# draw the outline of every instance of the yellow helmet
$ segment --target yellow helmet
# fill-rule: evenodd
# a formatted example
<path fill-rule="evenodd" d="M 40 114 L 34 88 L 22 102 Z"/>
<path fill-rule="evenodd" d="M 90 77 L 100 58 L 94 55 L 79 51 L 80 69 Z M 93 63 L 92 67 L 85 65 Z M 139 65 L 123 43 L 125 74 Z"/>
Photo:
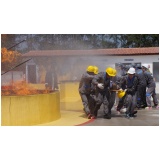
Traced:
<path fill-rule="evenodd" d="M 114 69 L 113 72 L 114 75 L 118 74 L 117 73 L 116 69 Z"/>
<path fill-rule="evenodd" d="M 93 66 L 88 66 L 87 69 L 88 72 L 93 72 L 94 74 L 94 70 L 95 70 Z"/>
<path fill-rule="evenodd" d="M 116 70 L 110 67 L 109 66 L 106 70 L 106 73 L 110 76 L 114 76 L 112 77 L 116 76 Z"/>
<path fill-rule="evenodd" d="M 117 94 L 118 96 L 118 98 L 122 98 L 125 94 L 126 92 L 122 90 L 117 92 L 119 93 Z"/>
<path fill-rule="evenodd" d="M 96 66 L 94 66 L 94 74 L 98 74 L 98 67 Z"/>

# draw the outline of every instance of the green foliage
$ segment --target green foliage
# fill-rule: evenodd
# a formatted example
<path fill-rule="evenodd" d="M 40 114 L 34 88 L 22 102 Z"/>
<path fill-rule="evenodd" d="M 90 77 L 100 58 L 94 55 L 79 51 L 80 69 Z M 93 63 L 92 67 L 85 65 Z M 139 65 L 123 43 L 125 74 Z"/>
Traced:
<path fill-rule="evenodd" d="M 21 53 L 25 53 L 30 51 L 31 50 L 75 50 L 94 49 L 115 48 L 123 48 L 144 47 L 158 47 L 159 45 L 159 35 L 157 34 L 25 34 L 19 34 L 13 35 L 7 34 L 1 36 L 2 42 L 2 47 L 7 47 L 11 46 L 15 43 L 24 39 L 26 39 L 26 41 L 19 45 L 14 48 L 16 50 Z"/>

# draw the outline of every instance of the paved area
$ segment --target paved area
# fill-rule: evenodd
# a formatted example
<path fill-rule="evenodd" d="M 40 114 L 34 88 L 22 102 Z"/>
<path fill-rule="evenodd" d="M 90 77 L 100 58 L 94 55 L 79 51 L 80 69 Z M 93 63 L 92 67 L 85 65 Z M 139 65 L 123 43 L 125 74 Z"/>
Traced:
<path fill-rule="evenodd" d="M 93 121 L 94 120 L 90 120 L 86 118 L 85 114 L 81 111 L 73 111 L 61 110 L 61 117 L 60 119 L 47 123 L 37 125 L 40 126 L 73 126 L 80 125 L 84 125 Z"/>
<path fill-rule="evenodd" d="M 131 119 L 127 119 L 123 113 L 119 115 L 117 114 L 115 106 L 116 106 L 116 103 L 112 109 L 112 118 L 110 119 L 104 119 L 103 116 L 103 108 L 102 106 L 98 112 L 98 114 L 97 119 L 91 120 L 87 119 L 87 118 L 84 112 L 83 113 L 83 108 L 82 103 L 79 103 L 79 101 L 78 101 L 69 102 L 71 101 L 65 102 L 66 107 L 67 106 L 71 106 L 71 107 L 67 107 L 65 110 L 63 106 L 65 104 L 63 103 L 61 101 L 61 117 L 60 119 L 49 123 L 41 124 L 38 126 L 159 126 L 159 110 L 155 108 L 151 109 L 153 110 L 148 110 L 144 109 L 138 110 L 137 116 L 135 118 Z M 158 97 L 160 96 L 158 95 L 157 95 Z M 79 110 L 76 109 L 78 108 Z"/>
<path fill-rule="evenodd" d="M 151 110 L 141 109 L 143 110 L 138 110 L 137 117 L 130 119 L 125 118 L 124 114 L 123 113 L 119 115 L 117 113 L 115 108 L 113 106 L 112 113 L 112 118 L 108 120 L 103 118 L 103 108 L 100 109 L 98 113 L 97 119 L 91 120 L 87 119 L 87 118 L 83 111 L 78 111 L 62 110 L 61 113 L 61 117 L 60 119 L 49 123 L 41 124 L 38 126 L 159 126 L 159 110 L 154 108 Z"/>
<path fill-rule="evenodd" d="M 138 110 L 137 116 L 132 119 L 129 119 L 125 118 L 124 114 L 117 115 L 117 114 L 114 108 L 112 111 L 112 118 L 108 120 L 109 119 L 104 119 L 102 115 L 103 115 L 103 113 L 102 109 L 99 111 L 97 119 L 87 124 L 84 125 L 87 126 L 159 126 L 159 110 L 155 109 L 150 110 L 142 109 L 143 110 Z"/>

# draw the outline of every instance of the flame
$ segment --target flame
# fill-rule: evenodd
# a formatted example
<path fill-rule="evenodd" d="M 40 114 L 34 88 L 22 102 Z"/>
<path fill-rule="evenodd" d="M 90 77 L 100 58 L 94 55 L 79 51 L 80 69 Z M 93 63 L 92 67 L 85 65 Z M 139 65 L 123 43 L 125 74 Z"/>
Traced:
<path fill-rule="evenodd" d="M 16 59 L 20 56 L 22 55 L 16 51 L 9 51 L 5 48 L 1 48 L 1 62 L 9 62 L 10 63 L 16 61 Z"/>
<path fill-rule="evenodd" d="M 2 86 L 1 90 L 2 90 L 1 94 L 4 96 L 15 95 L 30 95 L 39 94 L 43 94 L 53 92 L 50 90 L 46 90 L 48 89 L 43 90 L 39 90 L 34 88 L 34 87 L 29 86 L 29 84 L 24 81 L 16 81 L 18 82 L 14 82 L 12 85 L 6 86 Z"/>

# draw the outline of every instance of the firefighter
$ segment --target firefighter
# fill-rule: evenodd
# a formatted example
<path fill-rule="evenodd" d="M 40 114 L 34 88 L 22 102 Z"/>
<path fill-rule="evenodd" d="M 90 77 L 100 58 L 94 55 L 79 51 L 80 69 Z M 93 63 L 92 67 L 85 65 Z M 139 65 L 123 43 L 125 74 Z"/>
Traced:
<path fill-rule="evenodd" d="M 128 75 L 122 78 L 120 82 L 120 87 L 123 85 L 121 84 L 126 85 L 125 94 L 124 98 L 123 96 L 122 98 L 123 102 L 121 103 L 125 104 L 126 109 L 125 116 L 127 118 L 133 118 L 137 112 L 138 111 L 134 111 L 134 110 L 136 106 L 137 100 L 136 95 L 137 97 L 137 91 L 138 79 L 135 75 L 135 70 L 134 68 L 130 68 L 127 73 L 128 73 Z"/>
<path fill-rule="evenodd" d="M 111 109 L 112 109 L 114 104 L 116 101 L 116 91 L 120 89 L 119 85 L 120 79 L 120 77 L 116 75 L 116 72 L 118 71 L 114 70 L 114 74 L 117 76 L 111 77 L 111 81 L 112 85 L 110 89 L 110 93 L 109 104 L 109 110 L 111 115 Z"/>
<path fill-rule="evenodd" d="M 101 72 L 94 76 L 94 77 L 92 81 L 93 86 L 95 86 L 95 90 L 96 102 L 94 110 L 94 115 L 96 118 L 99 108 L 100 110 L 100 107 L 103 103 L 104 109 L 104 118 L 109 119 L 111 119 L 111 114 L 109 110 L 109 100 L 108 102 L 110 94 L 109 89 L 111 84 L 112 85 L 110 81 L 111 77 L 114 77 L 116 74 L 115 69 L 114 69 L 110 67 L 108 67 L 107 69 L 106 67 L 106 72 Z"/>
<path fill-rule="evenodd" d="M 146 88 L 147 84 L 144 74 L 142 70 L 141 64 L 137 64 L 136 67 L 137 68 L 136 71 L 136 75 L 138 79 L 137 94 L 137 108 L 139 109 L 147 107 L 146 100 Z"/>
<path fill-rule="evenodd" d="M 156 89 L 156 84 L 153 78 L 152 73 L 151 73 L 148 71 L 149 67 L 148 69 L 148 64 L 144 64 L 143 63 L 142 68 L 147 84 L 146 97 L 147 107 L 144 109 L 152 109 L 151 102 L 151 95 L 153 99 L 153 102 L 156 108 L 159 109 L 158 102 L 158 98 L 157 100 L 156 94 L 155 87 Z"/>
<path fill-rule="evenodd" d="M 90 110 L 90 117 L 88 118 L 95 119 L 96 119 L 96 116 L 94 116 L 94 111 L 96 103 L 96 98 L 95 93 L 96 89 L 95 84 L 94 86 L 91 82 L 91 86 L 92 90 L 91 88 L 90 99 L 90 104 L 89 108 Z M 97 66 L 93 66 L 94 68 L 94 75 L 97 75 L 99 70 Z"/>
<path fill-rule="evenodd" d="M 93 78 L 95 74 L 94 73 L 95 69 L 94 66 L 88 66 L 85 73 L 83 74 L 79 84 L 79 92 L 84 108 L 85 109 L 83 109 L 86 114 L 89 120 L 91 118 L 90 105 L 91 101 L 91 97 L 90 95 L 92 91 L 92 88 L 91 83 Z"/>

